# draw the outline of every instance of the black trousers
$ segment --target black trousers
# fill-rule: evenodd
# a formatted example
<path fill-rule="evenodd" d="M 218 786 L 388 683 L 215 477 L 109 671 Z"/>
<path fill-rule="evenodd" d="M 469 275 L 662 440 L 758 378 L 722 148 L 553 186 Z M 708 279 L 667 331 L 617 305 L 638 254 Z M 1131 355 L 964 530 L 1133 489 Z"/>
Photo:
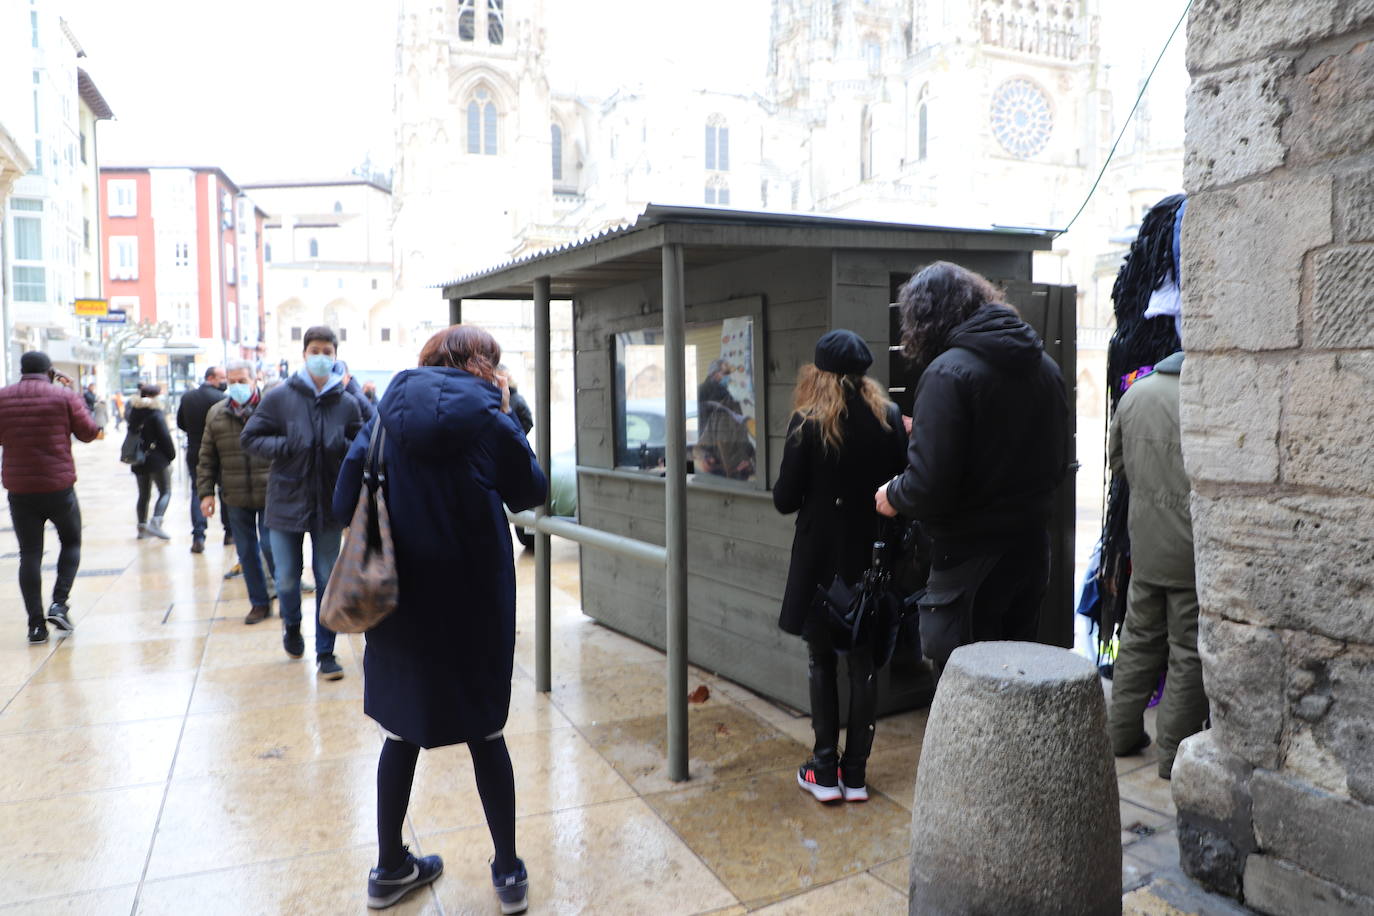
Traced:
<path fill-rule="evenodd" d="M 57 576 L 53 591 L 53 602 L 66 605 L 80 563 L 82 528 L 80 509 L 74 487 L 48 493 L 9 495 L 11 518 L 20 550 L 19 583 L 30 625 L 41 625 L 44 619 L 41 576 L 46 522 L 51 521 L 57 530 L 60 546 L 57 564 Z"/>
<path fill-rule="evenodd" d="M 994 549 L 955 550 L 944 547 L 938 542 L 934 544 L 932 571 L 946 570 L 959 565 L 975 556 L 998 555 L 996 562 L 981 582 L 975 584 L 971 612 L 971 633 L 973 642 L 996 640 L 1035 641 L 1038 634 L 1041 606 L 1048 585 L 1050 569 L 1050 541 L 1047 529 L 1028 532 Z"/>
<path fill-rule="evenodd" d="M 138 488 L 138 497 L 136 509 L 138 523 L 145 523 L 148 519 L 148 510 L 153 484 L 157 487 L 158 497 L 152 513 L 153 517 L 160 518 L 165 516 L 170 499 L 171 476 L 170 467 L 164 467 L 159 470 L 135 472 Z"/>
<path fill-rule="evenodd" d="M 804 633 L 809 655 L 808 675 L 814 737 L 813 757 L 822 766 L 838 765 L 845 771 L 847 784 L 854 787 L 864 784 L 866 765 L 873 744 L 877 699 L 876 673 L 871 648 L 867 647 L 846 654 L 850 692 L 846 739 L 843 756 L 839 756 L 838 652 L 834 647 L 828 625 L 812 616 Z"/>

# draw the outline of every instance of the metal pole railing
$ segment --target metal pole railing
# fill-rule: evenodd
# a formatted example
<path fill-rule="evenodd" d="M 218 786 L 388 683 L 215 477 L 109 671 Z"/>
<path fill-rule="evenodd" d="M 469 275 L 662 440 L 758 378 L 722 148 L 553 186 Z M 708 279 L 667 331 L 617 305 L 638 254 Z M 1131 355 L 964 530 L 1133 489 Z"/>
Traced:
<path fill-rule="evenodd" d="M 549 535 L 556 536 L 634 560 L 661 567 L 667 567 L 667 548 L 583 525 L 565 518 L 545 515 L 539 517 L 533 509 L 517 513 L 506 512 L 511 523 Z"/>
<path fill-rule="evenodd" d="M 539 277 L 534 282 L 535 380 L 536 394 L 535 426 L 537 459 L 547 478 L 551 481 L 551 377 L 550 277 Z M 536 611 L 535 616 L 535 674 L 536 690 L 548 693 L 551 689 L 551 548 L 549 534 L 538 526 L 537 521 L 547 515 L 548 500 L 534 510 L 535 522 Z"/>
<path fill-rule="evenodd" d="M 663 316 L 665 367 L 665 484 L 666 608 L 668 768 L 670 780 L 677 782 L 688 779 L 687 640 L 687 535 L 686 502 L 685 303 L 683 247 L 671 242 L 662 249 Z"/>

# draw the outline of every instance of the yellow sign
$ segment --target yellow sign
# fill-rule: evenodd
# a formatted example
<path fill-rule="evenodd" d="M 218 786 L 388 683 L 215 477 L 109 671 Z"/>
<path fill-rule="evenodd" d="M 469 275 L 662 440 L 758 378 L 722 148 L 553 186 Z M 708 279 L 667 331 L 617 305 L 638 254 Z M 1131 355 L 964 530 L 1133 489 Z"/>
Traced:
<path fill-rule="evenodd" d="M 108 301 L 103 299 L 75 299 L 75 315 L 82 317 L 102 317 L 108 315 Z"/>

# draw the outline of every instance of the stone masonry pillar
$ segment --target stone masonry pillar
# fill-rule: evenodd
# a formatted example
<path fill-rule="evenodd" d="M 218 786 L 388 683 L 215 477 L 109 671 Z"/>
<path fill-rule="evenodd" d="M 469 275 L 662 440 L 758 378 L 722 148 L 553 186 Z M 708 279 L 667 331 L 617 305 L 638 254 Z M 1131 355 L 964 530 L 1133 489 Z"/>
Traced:
<path fill-rule="evenodd" d="M 1250 908 L 1277 916 L 1374 912 L 1374 3 L 1369 0 L 1194 0 L 1188 31 L 1188 63 L 1193 79 L 1187 108 L 1185 183 L 1190 196 L 1183 234 L 1184 345 L 1188 353 L 1181 380 L 1184 455 L 1194 489 L 1192 502 L 1201 615 L 1199 640 L 1214 728 L 1184 742 L 1173 772 L 1182 866 L 1198 882 L 1243 900 Z"/>

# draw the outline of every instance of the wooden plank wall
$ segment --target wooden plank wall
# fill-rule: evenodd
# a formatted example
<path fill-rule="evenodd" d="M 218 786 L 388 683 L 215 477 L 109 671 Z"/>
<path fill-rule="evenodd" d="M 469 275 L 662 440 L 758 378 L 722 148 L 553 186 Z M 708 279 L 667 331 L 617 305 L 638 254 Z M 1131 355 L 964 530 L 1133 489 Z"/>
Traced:
<path fill-rule="evenodd" d="M 781 632 L 776 625 L 788 565 L 794 522 L 774 511 L 769 490 L 726 490 L 708 485 L 689 485 L 688 508 L 689 602 L 689 655 L 692 662 L 801 709 L 807 708 L 804 649 L 797 638 Z M 766 414 L 759 428 L 767 434 L 769 487 L 777 477 L 797 369 L 811 359 L 816 339 L 828 328 L 831 259 L 806 251 L 769 252 L 750 259 L 687 271 L 687 322 L 694 321 L 693 307 L 730 299 L 763 296 L 764 369 L 755 383 L 766 386 Z M 648 282 L 587 295 L 575 304 L 578 458 L 580 465 L 610 469 L 613 463 L 614 334 L 661 325 L 661 286 Z M 584 612 L 613 628 L 658 647 L 664 646 L 663 571 L 592 549 L 583 549 L 581 563 Z M 599 475 L 579 474 L 579 513 L 582 523 L 659 544 L 663 543 L 664 487 L 661 479 L 630 474 Z"/>
<path fill-rule="evenodd" d="M 890 315 L 893 285 L 917 267 L 938 259 L 954 260 L 997 279 L 1030 280 L 1030 255 L 1022 252 L 880 252 L 826 249 L 781 251 L 686 272 L 687 321 L 693 321 L 693 307 L 735 298 L 763 297 L 764 370 L 755 382 L 766 386 L 767 483 L 776 481 L 798 368 L 812 360 L 816 339 L 832 327 L 847 327 L 865 337 L 876 356 L 874 374 L 887 382 Z M 689 657 L 692 662 L 797 708 L 807 710 L 805 649 L 797 638 L 781 632 L 776 624 L 788 567 L 794 520 L 774 511 L 769 490 L 726 490 L 717 485 L 692 483 L 688 491 Z M 664 487 L 662 479 L 612 471 L 613 459 L 614 334 L 661 325 L 661 288 L 656 280 L 587 294 L 575 303 L 578 464 L 606 470 L 579 474 L 579 516 L 584 524 L 658 544 L 663 543 Z M 581 550 L 582 598 L 584 613 L 619 631 L 656 646 L 664 646 L 663 571 L 593 549 Z M 883 709 L 906 708 L 929 697 L 914 698 L 911 678 L 901 681 L 888 671 L 883 678 L 895 677 L 891 689 L 884 688 Z"/>

